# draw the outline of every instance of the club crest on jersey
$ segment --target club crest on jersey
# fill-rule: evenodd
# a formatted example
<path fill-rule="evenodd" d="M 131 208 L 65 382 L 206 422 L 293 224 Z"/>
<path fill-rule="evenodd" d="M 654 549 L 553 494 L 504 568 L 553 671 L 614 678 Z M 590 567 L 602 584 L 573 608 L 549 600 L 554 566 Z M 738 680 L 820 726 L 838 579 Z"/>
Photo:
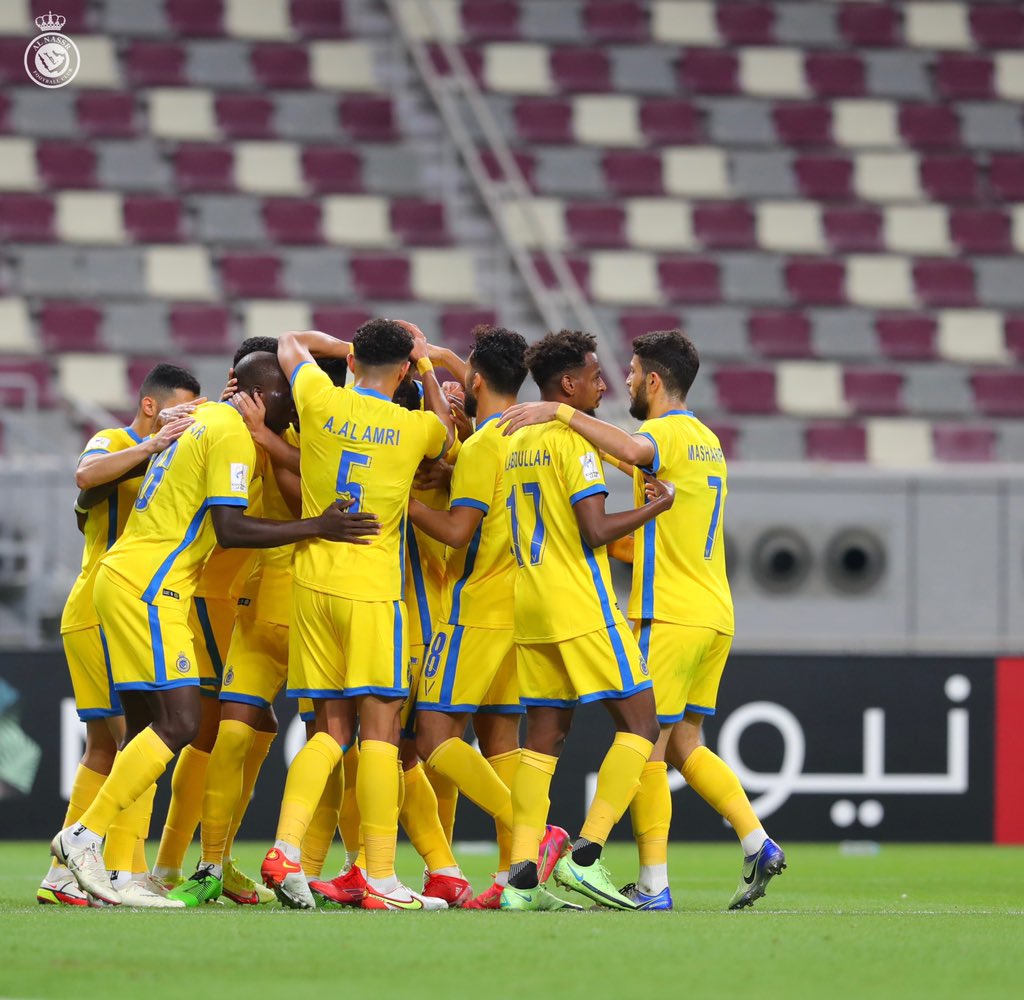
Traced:
<path fill-rule="evenodd" d="M 598 463 L 596 454 L 593 452 L 588 452 L 579 458 L 581 465 L 584 479 L 588 482 L 594 482 L 600 480 L 601 476 L 601 471 Z"/>
<path fill-rule="evenodd" d="M 645 676 L 649 676 L 649 670 L 647 662 L 645 658 L 641 654 L 640 661 L 640 667 L 641 673 Z"/>
<path fill-rule="evenodd" d="M 178 672 L 182 674 L 187 674 L 191 669 L 191 663 L 185 652 L 179 652 L 175 665 Z"/>
<path fill-rule="evenodd" d="M 223 680 L 223 686 L 229 686 L 233 683 L 234 673 L 233 667 L 228 667 L 228 668 L 224 675 Z"/>

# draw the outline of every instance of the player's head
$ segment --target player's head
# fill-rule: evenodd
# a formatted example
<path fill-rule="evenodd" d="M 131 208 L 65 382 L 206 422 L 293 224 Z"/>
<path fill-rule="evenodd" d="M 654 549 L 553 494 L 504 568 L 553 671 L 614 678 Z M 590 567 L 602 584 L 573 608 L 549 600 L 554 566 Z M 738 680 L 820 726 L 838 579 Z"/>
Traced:
<path fill-rule="evenodd" d="M 473 329 L 474 344 L 467 363 L 464 406 L 466 414 L 472 418 L 476 418 L 478 405 L 477 395 L 483 382 L 494 395 L 515 398 L 527 374 L 526 356 L 527 346 L 525 339 L 518 333 L 505 328 L 481 324 Z"/>
<path fill-rule="evenodd" d="M 648 418 L 652 401 L 660 397 L 676 403 L 684 402 L 699 369 L 699 357 L 696 347 L 686 334 L 678 330 L 650 332 L 639 337 L 633 343 L 634 352 L 626 382 L 630 397 L 630 414 L 637 419 L 644 420 Z"/>
<path fill-rule="evenodd" d="M 253 336 L 245 339 L 239 346 L 234 355 L 232 367 L 236 367 L 241 360 L 248 355 L 257 352 L 271 353 L 276 355 L 278 348 L 277 338 L 268 336 Z"/>
<path fill-rule="evenodd" d="M 415 411 L 422 409 L 422 385 L 414 379 L 411 370 L 406 373 L 393 394 L 392 401 L 406 409 Z"/>
<path fill-rule="evenodd" d="M 578 331 L 563 330 L 557 333 L 550 333 L 530 347 L 526 355 L 526 364 L 544 399 L 563 401 L 584 412 L 591 413 L 597 408 L 606 389 L 596 351 L 596 339 L 593 335 Z"/>
<path fill-rule="evenodd" d="M 244 392 L 255 399 L 261 398 L 265 408 L 265 424 L 274 433 L 281 434 L 293 419 L 293 404 L 290 388 L 278 361 L 276 353 L 255 351 L 241 358 L 234 369 L 239 391 Z"/>
<path fill-rule="evenodd" d="M 392 395 L 409 370 L 409 355 L 413 348 L 413 337 L 405 328 L 395 321 L 383 318 L 375 318 L 364 323 L 357 329 L 353 338 L 353 353 L 350 357 L 349 366 L 357 378 L 368 377 L 385 384 L 388 388 L 387 395 Z"/>
<path fill-rule="evenodd" d="M 193 374 L 185 369 L 168 363 L 160 363 L 153 367 L 145 377 L 139 391 L 139 413 L 146 418 L 154 419 L 165 408 L 196 399 L 200 393 L 200 384 Z"/>
<path fill-rule="evenodd" d="M 342 388 L 346 385 L 348 373 L 348 364 L 346 359 L 332 357 L 317 359 L 317 364 L 329 377 L 335 386 Z"/>

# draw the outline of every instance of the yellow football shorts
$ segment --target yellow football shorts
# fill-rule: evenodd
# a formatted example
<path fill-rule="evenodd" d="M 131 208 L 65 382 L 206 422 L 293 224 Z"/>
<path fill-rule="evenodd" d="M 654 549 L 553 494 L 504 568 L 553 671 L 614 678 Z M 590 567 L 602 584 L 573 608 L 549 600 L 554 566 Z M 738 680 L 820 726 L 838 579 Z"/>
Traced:
<path fill-rule="evenodd" d="M 315 720 L 315 708 L 312 699 L 301 696 L 298 700 L 298 712 L 299 716 L 303 722 L 310 722 Z"/>
<path fill-rule="evenodd" d="M 686 712 L 714 715 L 720 681 L 731 649 L 732 637 L 711 629 L 647 620 L 634 624 L 634 632 L 641 651 L 648 663 L 653 681 L 659 724 L 668 725 L 680 721 Z"/>
<path fill-rule="evenodd" d="M 123 714 L 123 709 L 113 684 L 110 661 L 105 638 L 99 625 L 62 634 L 62 638 L 72 683 L 78 715 L 81 721 L 118 716 Z"/>
<path fill-rule="evenodd" d="M 560 642 L 517 645 L 517 668 L 521 703 L 526 706 L 570 707 L 593 701 L 625 698 L 652 686 L 647 665 L 632 634 L 623 622 Z"/>
<path fill-rule="evenodd" d="M 241 611 L 236 618 L 223 674 L 219 700 L 247 704 L 265 708 L 269 708 L 286 681 L 288 672 L 289 626 L 264 621 Z"/>
<path fill-rule="evenodd" d="M 97 573 L 94 594 L 94 605 L 106 640 L 115 690 L 156 691 L 177 687 L 199 685 L 200 681 L 186 607 L 151 606 L 117 583 L 113 575 L 102 566 Z"/>
<path fill-rule="evenodd" d="M 230 646 L 236 613 L 236 602 L 229 598 L 193 597 L 188 621 L 194 637 L 194 644 L 199 670 L 200 681 L 205 693 L 213 697 L 221 686 L 225 660 Z"/>
<path fill-rule="evenodd" d="M 419 643 L 409 645 L 409 658 L 407 666 L 406 680 L 409 692 L 400 712 L 401 734 L 402 738 L 411 739 L 415 738 L 415 714 L 417 706 L 417 694 L 422 673 L 426 651 L 426 646 Z"/>
<path fill-rule="evenodd" d="M 516 654 L 511 629 L 490 629 L 441 623 L 434 632 L 417 690 L 417 711 L 438 711 L 453 714 L 482 711 L 520 714 L 523 710 L 519 700 Z"/>
<path fill-rule="evenodd" d="M 404 602 L 364 602 L 327 594 L 297 585 L 293 589 L 292 622 L 290 633 L 288 674 L 288 696 L 318 699 L 373 695 L 384 698 L 404 699 L 407 695 L 408 637 Z"/>

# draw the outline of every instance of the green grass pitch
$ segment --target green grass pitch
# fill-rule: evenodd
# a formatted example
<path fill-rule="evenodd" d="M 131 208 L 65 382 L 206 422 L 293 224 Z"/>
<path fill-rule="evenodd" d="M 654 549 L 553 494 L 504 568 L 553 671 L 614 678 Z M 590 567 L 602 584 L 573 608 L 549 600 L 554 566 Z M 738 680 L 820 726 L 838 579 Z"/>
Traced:
<path fill-rule="evenodd" d="M 588 1000 L 607 997 L 702 998 L 958 998 L 1019 997 L 1024 979 L 1024 849 L 981 846 L 884 846 L 876 856 L 844 856 L 835 845 L 786 844 L 789 867 L 752 910 L 731 914 L 724 909 L 739 876 L 739 852 L 732 844 L 673 846 L 670 861 L 677 910 L 670 914 L 597 912 L 576 914 L 295 912 L 227 906 L 184 912 L 84 910 L 37 906 L 33 894 L 47 861 L 46 845 L 0 841 L 0 997 L 163 998 L 344 997 L 423 998 L 458 997 Z M 487 885 L 497 856 L 462 852 L 463 869 L 479 891 Z M 616 878 L 626 883 L 634 874 L 635 854 L 630 845 L 609 846 L 605 857 Z M 255 875 L 265 845 L 245 844 L 237 852 L 245 869 Z M 409 884 L 417 884 L 418 858 L 403 845 L 398 866 Z M 337 849 L 327 863 L 332 872 L 340 858 Z"/>

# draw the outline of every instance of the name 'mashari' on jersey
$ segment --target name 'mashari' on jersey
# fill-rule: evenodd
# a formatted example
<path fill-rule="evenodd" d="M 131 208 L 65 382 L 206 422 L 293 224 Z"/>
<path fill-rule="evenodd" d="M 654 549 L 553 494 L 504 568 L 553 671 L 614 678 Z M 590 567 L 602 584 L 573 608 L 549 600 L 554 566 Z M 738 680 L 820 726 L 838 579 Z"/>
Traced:
<path fill-rule="evenodd" d="M 675 483 L 676 491 L 673 507 L 636 531 L 632 587 L 628 607 L 629 617 L 635 620 L 654 620 L 713 629 L 724 634 L 734 634 L 734 608 L 726 572 L 723 530 L 727 477 L 725 458 L 717 436 L 688 410 L 674 410 L 660 417 L 645 421 L 636 432 L 650 439 L 657 450 L 650 470 L 663 480 Z M 634 494 L 637 505 L 645 503 L 643 475 L 639 470 L 634 475 Z"/>
<path fill-rule="evenodd" d="M 446 584 L 441 610 L 441 619 L 449 624 L 480 628 L 509 629 L 514 625 L 513 595 L 516 569 L 505 511 L 504 468 L 509 448 L 508 439 L 497 426 L 498 413 L 478 425 L 475 431 L 464 444 L 453 474 L 451 489 L 451 507 L 468 506 L 482 511 L 484 515 L 468 545 L 461 549 L 449 549 Z"/>
<path fill-rule="evenodd" d="M 522 428 L 510 437 L 504 475 L 505 507 L 518 568 L 515 583 L 515 641 L 522 643 L 544 643 L 560 641 L 623 622 L 623 617 L 616 603 L 605 546 L 593 550 L 583 539 L 572 507 L 587 496 L 608 493 L 601 462 L 593 446 L 566 425 L 554 422 Z"/>
<path fill-rule="evenodd" d="M 123 534 L 101 561 L 102 565 L 120 578 L 123 585 L 148 603 L 176 605 L 193 597 L 202 569 L 217 540 L 209 512 L 216 505 L 247 507 L 250 483 L 256 460 L 255 446 L 238 410 L 231 403 L 207 402 L 193 412 L 195 422 L 177 441 L 151 461 Z"/>
<path fill-rule="evenodd" d="M 143 478 L 139 476 L 119 482 L 109 498 L 89 509 L 84 526 L 85 539 L 80 574 L 76 579 L 63 610 L 60 628 L 62 634 L 98 625 L 98 619 L 93 604 L 93 592 L 96 572 L 101 558 L 113 545 L 123 532 Z M 101 430 L 90 439 L 78 461 L 92 455 L 112 454 L 141 443 L 143 439 L 129 426 Z"/>
<path fill-rule="evenodd" d="M 401 600 L 404 586 L 405 538 L 408 499 L 416 470 L 423 457 L 438 458 L 444 448 L 448 430 L 433 411 L 408 411 L 377 391 L 360 387 L 337 388 L 320 368 L 307 362 L 298 366 L 292 374 L 293 395 L 299 418 L 302 441 L 300 464 L 304 516 L 317 516 L 338 499 L 354 499 L 352 510 L 372 512 L 380 521 L 382 531 L 364 546 L 313 539 L 296 544 L 293 572 L 294 582 L 310 589 L 365 602 Z"/>

